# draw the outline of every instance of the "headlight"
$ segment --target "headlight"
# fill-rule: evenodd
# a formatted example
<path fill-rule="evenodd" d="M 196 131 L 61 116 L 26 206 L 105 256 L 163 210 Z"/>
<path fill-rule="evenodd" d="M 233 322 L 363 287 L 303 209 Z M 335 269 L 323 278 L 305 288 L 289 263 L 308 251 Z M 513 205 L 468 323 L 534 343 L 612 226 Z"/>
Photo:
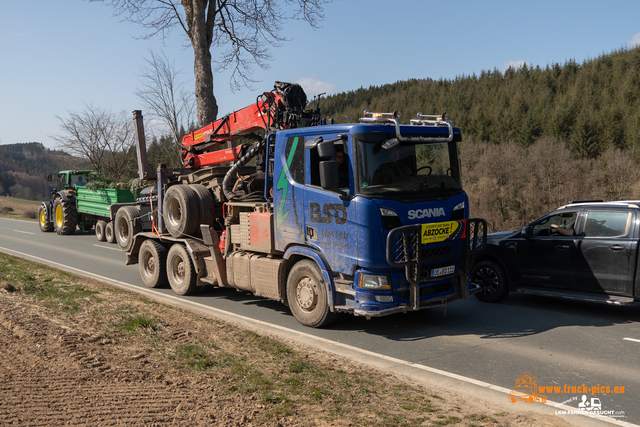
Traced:
<path fill-rule="evenodd" d="M 361 274 L 358 285 L 360 288 L 367 289 L 374 289 L 378 290 L 385 289 L 391 289 L 390 281 L 388 276 L 384 275 Z"/>
<path fill-rule="evenodd" d="M 454 211 L 462 209 L 466 208 L 465 207 L 465 202 L 463 201 L 461 202 L 454 207 L 453 210 Z"/>
<path fill-rule="evenodd" d="M 383 217 L 389 217 L 393 216 L 397 217 L 398 216 L 396 212 L 392 210 L 385 208 L 380 208 L 380 212 Z"/>

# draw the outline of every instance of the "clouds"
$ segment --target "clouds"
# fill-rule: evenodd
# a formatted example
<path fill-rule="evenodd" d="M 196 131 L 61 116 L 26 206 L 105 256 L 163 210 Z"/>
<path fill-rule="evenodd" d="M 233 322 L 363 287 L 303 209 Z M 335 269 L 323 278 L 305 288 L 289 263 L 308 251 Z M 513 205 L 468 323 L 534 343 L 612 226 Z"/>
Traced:
<path fill-rule="evenodd" d="M 304 77 L 296 80 L 296 83 L 300 84 L 304 90 L 307 95 L 308 99 L 311 99 L 312 97 L 321 93 L 333 94 L 338 92 L 339 88 L 333 84 L 321 81 L 316 79 L 312 77 Z"/>
<path fill-rule="evenodd" d="M 627 47 L 631 49 L 640 45 L 640 33 L 636 33 L 628 42 L 627 40 Z"/>
<path fill-rule="evenodd" d="M 499 70 L 503 72 L 504 72 L 510 68 L 512 68 L 516 70 L 522 67 L 526 64 L 530 68 L 531 64 L 524 60 L 517 60 L 515 61 L 508 61 L 503 64 L 503 67 Z"/>

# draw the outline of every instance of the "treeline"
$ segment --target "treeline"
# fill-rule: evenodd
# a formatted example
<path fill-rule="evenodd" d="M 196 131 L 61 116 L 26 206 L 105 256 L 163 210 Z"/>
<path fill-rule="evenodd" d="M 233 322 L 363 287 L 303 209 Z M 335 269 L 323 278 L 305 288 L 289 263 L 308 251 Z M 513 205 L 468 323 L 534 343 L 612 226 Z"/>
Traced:
<path fill-rule="evenodd" d="M 540 138 L 553 138 L 567 143 L 571 153 L 580 158 L 595 158 L 611 147 L 631 149 L 640 145 L 640 47 L 631 50 L 623 49 L 580 63 L 569 59 L 563 66 L 557 63 L 543 68 L 524 66 L 518 69 L 483 71 L 479 75 L 461 76 L 453 80 L 414 79 L 330 96 L 321 102 L 322 114 L 339 122 L 357 121 L 365 110 L 385 112 L 400 111 L 402 122 L 407 123 L 419 112 L 426 114 L 439 114 L 446 111 L 456 126 L 460 127 L 464 135 L 476 141 L 485 141 L 492 144 L 501 144 L 511 141 L 525 148 Z"/>

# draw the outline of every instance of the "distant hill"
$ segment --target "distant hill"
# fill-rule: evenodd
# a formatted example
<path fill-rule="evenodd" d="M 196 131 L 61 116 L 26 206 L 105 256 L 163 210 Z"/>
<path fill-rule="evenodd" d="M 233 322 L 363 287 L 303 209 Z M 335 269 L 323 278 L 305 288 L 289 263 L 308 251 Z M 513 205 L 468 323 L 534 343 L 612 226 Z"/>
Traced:
<path fill-rule="evenodd" d="M 453 80 L 414 79 L 337 94 L 322 100 L 320 105 L 323 117 L 333 118 L 337 123 L 357 122 L 365 110 L 384 112 L 400 111 L 402 123 L 407 123 L 419 113 L 432 114 L 448 113 L 455 126 L 459 126 L 466 139 L 498 145 L 510 141 L 526 148 L 538 139 L 549 137 L 568 143 L 571 152 L 581 158 L 594 158 L 610 147 L 631 149 L 640 147 L 640 47 L 631 50 L 623 49 L 579 63 L 569 59 L 563 66 L 556 63 L 543 68 L 524 66 L 518 69 L 483 71 L 478 75 L 460 76 Z"/>
<path fill-rule="evenodd" d="M 74 157 L 62 151 L 48 149 L 38 142 L 0 145 L 0 196 L 9 195 L 25 199 L 32 199 L 43 200 L 48 198 L 51 185 L 46 179 L 48 174 L 53 174 L 66 169 L 83 169 L 89 167 L 89 163 L 85 160 Z"/>

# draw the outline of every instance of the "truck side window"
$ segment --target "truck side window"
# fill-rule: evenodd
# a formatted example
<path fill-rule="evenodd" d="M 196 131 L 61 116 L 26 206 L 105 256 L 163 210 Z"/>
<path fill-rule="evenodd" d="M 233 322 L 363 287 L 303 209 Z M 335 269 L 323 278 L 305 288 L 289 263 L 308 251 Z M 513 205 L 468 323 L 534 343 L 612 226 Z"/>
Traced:
<path fill-rule="evenodd" d="M 630 223 L 630 212 L 598 211 L 588 211 L 584 232 L 584 237 L 618 237 L 627 235 Z"/>
<path fill-rule="evenodd" d="M 288 139 L 286 150 L 287 160 L 291 157 L 291 162 L 289 166 L 289 171 L 294 181 L 301 184 L 305 184 L 305 161 L 304 157 L 305 153 L 304 144 L 304 137 L 295 136 Z M 291 153 L 292 149 L 296 150 L 292 153 Z"/>

